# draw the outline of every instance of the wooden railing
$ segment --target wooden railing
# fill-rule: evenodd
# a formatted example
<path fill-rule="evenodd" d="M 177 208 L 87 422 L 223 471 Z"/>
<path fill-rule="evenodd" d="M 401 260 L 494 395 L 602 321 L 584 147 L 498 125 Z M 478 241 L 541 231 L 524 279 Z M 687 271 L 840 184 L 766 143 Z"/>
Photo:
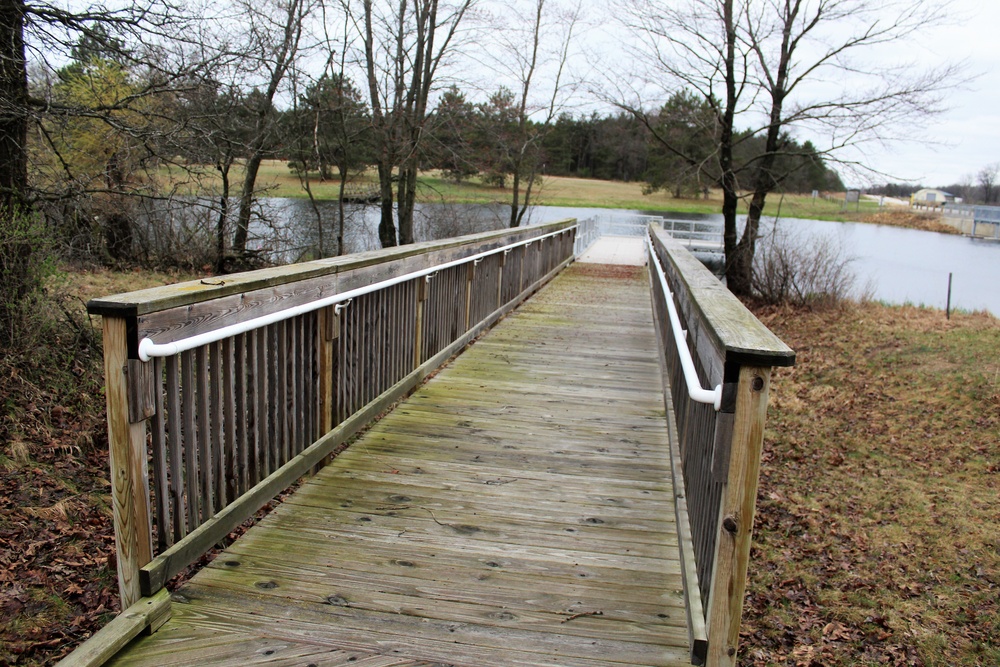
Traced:
<path fill-rule="evenodd" d="M 678 524 L 694 664 L 729 665 L 735 664 L 752 530 L 771 367 L 794 365 L 795 353 L 757 320 L 702 264 L 663 230 L 650 225 L 649 262 L 653 307 L 663 366 L 665 397 L 670 418 L 671 446 Z M 694 393 L 707 402 L 694 401 L 685 378 L 678 345 L 688 347 L 701 389 Z M 666 299 L 672 299 L 684 334 L 673 334 Z M 710 391 L 721 385 L 720 407 L 713 406 Z M 658 278 L 658 266 L 662 268 L 665 281 Z"/>
<path fill-rule="evenodd" d="M 89 312 L 103 316 L 108 421 L 119 585 L 123 609 L 152 595 L 276 495 L 331 454 L 339 446 L 572 260 L 576 226 L 572 220 L 196 281 L 94 300 L 88 304 Z"/>

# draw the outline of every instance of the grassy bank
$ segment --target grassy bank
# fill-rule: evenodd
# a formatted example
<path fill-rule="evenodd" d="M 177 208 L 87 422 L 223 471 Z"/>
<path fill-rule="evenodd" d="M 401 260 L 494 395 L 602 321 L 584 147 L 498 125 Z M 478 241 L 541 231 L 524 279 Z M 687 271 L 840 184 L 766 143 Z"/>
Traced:
<path fill-rule="evenodd" d="M 650 194 L 643 194 L 643 184 L 568 177 L 544 176 L 533 194 L 533 201 L 541 206 L 615 208 L 696 213 L 719 213 L 721 209 L 721 193 L 712 190 L 708 198 L 675 198 L 662 191 Z M 769 197 L 766 214 L 786 217 L 841 221 L 865 221 L 881 212 L 875 201 L 861 201 L 860 206 L 852 204 L 845 210 L 842 198 L 828 200 L 807 195 L 776 195 Z M 475 178 L 458 183 L 432 170 L 421 175 L 418 187 L 418 200 L 429 203 L 506 204 L 510 199 L 510 190 L 486 184 Z M 259 175 L 259 186 L 267 197 L 307 197 L 298 177 L 289 170 L 285 162 L 273 160 L 263 162 Z M 337 181 L 320 182 L 315 176 L 309 183 L 315 197 L 321 200 L 336 200 L 339 190 Z M 184 185 L 184 191 L 191 192 L 217 186 L 217 178 L 209 172 L 198 187 Z M 376 185 L 376 175 L 370 171 L 352 179 L 353 185 Z M 162 175 L 165 182 L 179 182 L 185 175 L 176 167 L 173 171 L 165 170 Z M 242 173 L 237 165 L 231 179 L 235 184 L 241 181 Z M 885 224 L 895 224 L 888 219 L 902 219 L 897 216 L 888 216 Z M 741 205 L 741 212 L 746 213 L 744 201 Z M 922 217 L 938 218 L 933 213 Z"/>
<path fill-rule="evenodd" d="M 743 637 L 743 665 L 890 665 L 983 666 L 1000 664 L 1000 416 L 1000 322 L 983 314 L 957 314 L 949 321 L 937 310 L 867 304 L 823 312 L 765 310 L 760 318 L 798 352 L 798 366 L 776 373 L 767 431 Z"/>

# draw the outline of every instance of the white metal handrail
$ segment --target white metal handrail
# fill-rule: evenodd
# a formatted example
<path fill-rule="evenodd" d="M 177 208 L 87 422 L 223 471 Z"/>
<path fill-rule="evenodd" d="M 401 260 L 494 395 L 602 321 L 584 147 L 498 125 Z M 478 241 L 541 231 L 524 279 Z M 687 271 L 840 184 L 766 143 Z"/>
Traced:
<path fill-rule="evenodd" d="M 138 351 L 140 360 L 147 361 L 155 357 L 169 357 L 207 344 L 212 343 L 325 307 L 349 301 L 356 297 L 417 278 L 428 276 L 439 271 L 480 259 L 496 253 L 507 252 L 511 249 L 576 229 L 576 224 L 563 229 L 449 262 L 344 292 L 262 316 L 169 343 L 154 343 L 148 336 L 139 342 Z"/>
<path fill-rule="evenodd" d="M 654 248 L 651 237 L 647 236 L 647 246 L 651 259 L 651 263 L 655 268 L 664 294 L 673 333 L 689 395 L 696 402 L 713 405 L 717 412 L 721 407 L 722 393 L 722 384 L 717 385 L 714 389 L 706 389 L 702 387 L 689 349 L 686 343 L 687 333 L 682 327 L 665 274 Z"/>

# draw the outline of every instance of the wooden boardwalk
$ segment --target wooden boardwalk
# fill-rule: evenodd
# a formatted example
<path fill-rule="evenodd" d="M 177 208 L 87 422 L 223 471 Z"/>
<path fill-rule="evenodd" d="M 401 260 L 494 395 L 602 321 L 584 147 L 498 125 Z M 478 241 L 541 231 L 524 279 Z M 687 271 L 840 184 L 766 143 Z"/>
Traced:
<path fill-rule="evenodd" d="M 687 665 L 689 660 L 660 375 L 644 268 L 576 264 L 499 325 L 379 423 L 175 594 L 171 619 L 157 634 L 139 639 L 111 665 L 186 665 L 523 666 Z"/>

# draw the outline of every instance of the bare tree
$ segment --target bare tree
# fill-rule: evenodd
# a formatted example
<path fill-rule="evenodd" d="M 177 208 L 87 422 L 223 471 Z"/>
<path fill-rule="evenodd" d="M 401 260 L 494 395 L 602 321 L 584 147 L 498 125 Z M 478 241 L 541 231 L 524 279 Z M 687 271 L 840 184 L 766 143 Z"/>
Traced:
<path fill-rule="evenodd" d="M 907 40 L 923 26 L 941 20 L 944 10 L 933 0 L 892 0 L 876 4 L 863 0 L 789 0 L 766 2 L 747 0 L 688 0 L 682 7 L 649 0 L 623 0 L 625 21 L 638 38 L 636 54 L 645 65 L 645 78 L 638 86 L 657 85 L 671 93 L 682 87 L 694 90 L 716 108 L 719 127 L 718 152 L 699 166 L 721 185 L 724 197 L 726 272 L 729 288 L 739 295 L 750 293 L 753 255 L 766 196 L 780 187 L 786 175 L 777 167 L 791 129 L 806 130 L 824 139 L 817 153 L 851 167 L 872 169 L 849 157 L 847 149 L 869 142 L 892 140 L 903 125 L 918 123 L 941 109 L 942 92 L 955 83 L 960 70 L 954 64 L 926 70 L 907 63 L 889 63 L 879 59 L 881 46 Z M 764 148 L 738 165 L 732 160 L 737 118 L 749 126 L 739 137 L 764 137 Z M 736 209 L 740 195 L 748 191 L 748 215 L 741 233 L 737 228 Z M 622 105 L 642 113 L 635 95 Z M 683 155 L 683 151 L 664 140 L 665 149 Z"/>
<path fill-rule="evenodd" d="M 255 127 L 246 149 L 245 175 L 240 197 L 240 204 L 232 250 L 239 255 L 245 255 L 258 173 L 261 163 L 273 145 L 277 125 L 275 115 L 274 100 L 283 81 L 300 55 L 306 19 L 315 8 L 314 0 L 274 0 L 266 4 L 255 0 L 240 0 L 248 26 L 249 45 L 244 54 L 252 70 L 265 76 L 265 87 L 256 95 L 252 96 Z"/>
<path fill-rule="evenodd" d="M 1000 163 L 992 163 L 982 168 L 976 175 L 976 179 L 981 191 L 983 203 L 989 205 L 996 199 L 997 181 L 997 177 L 1000 172 Z"/>
<path fill-rule="evenodd" d="M 342 0 L 343 6 L 363 45 L 362 61 L 366 76 L 375 145 L 375 158 L 380 184 L 381 210 L 379 238 L 383 248 L 397 244 L 397 228 L 393 218 L 394 182 L 396 187 L 399 244 L 412 243 L 414 239 L 413 218 L 420 151 L 428 115 L 428 101 L 440 68 L 455 46 L 459 29 L 475 0 L 460 0 L 450 3 L 433 0 L 400 0 L 392 12 L 371 0 L 362 0 L 360 9 L 348 0 Z"/>
<path fill-rule="evenodd" d="M 491 61 L 492 69 L 507 72 L 517 85 L 514 101 L 513 118 L 515 125 L 508 133 L 497 127 L 495 146 L 503 170 L 512 175 L 509 227 L 520 226 L 530 204 L 540 165 L 541 145 L 565 101 L 565 95 L 574 87 L 566 82 L 568 61 L 576 27 L 581 15 L 580 4 L 564 9 L 553 0 L 533 0 L 529 8 L 512 2 L 502 19 L 509 22 L 510 16 L 531 16 L 531 21 L 521 27 L 505 26 L 496 30 L 501 46 Z M 549 78 L 539 98 L 540 76 Z"/>
<path fill-rule="evenodd" d="M 161 63 L 162 42 L 175 38 L 186 18 L 159 0 L 144 0 L 114 9 L 56 4 L 40 0 L 5 0 L 0 7 L 0 240 L 0 339 L 13 330 L 19 306 L 38 286 L 36 267 L 40 260 L 36 203 L 76 195 L 76 188 L 54 192 L 50 182 L 33 177 L 33 144 L 51 157 L 45 120 L 74 118 L 125 135 L 141 153 L 152 146 L 149 120 L 158 113 L 146 101 L 169 89 L 184 65 L 168 59 Z M 53 98 L 50 85 L 33 86 L 28 72 L 36 72 L 51 85 L 58 70 L 66 68 L 67 58 L 81 56 L 84 50 L 103 56 L 111 55 L 134 75 L 121 98 L 81 103 Z M 111 193 L 121 185 L 119 164 L 110 159 L 105 181 L 91 180 L 90 191 Z M 150 113 L 143 115 L 142 128 L 126 122 L 125 118 L 145 104 Z M 74 166 L 63 160 L 54 171 L 69 179 Z M 115 235 L 115 248 L 122 248 L 128 236 Z"/>

